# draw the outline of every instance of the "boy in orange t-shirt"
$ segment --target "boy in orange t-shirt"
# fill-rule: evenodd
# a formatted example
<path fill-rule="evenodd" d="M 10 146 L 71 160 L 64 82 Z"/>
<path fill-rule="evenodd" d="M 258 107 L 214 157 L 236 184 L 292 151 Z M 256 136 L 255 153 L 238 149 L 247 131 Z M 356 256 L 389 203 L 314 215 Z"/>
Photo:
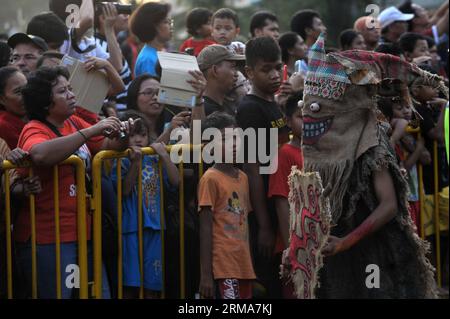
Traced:
<path fill-rule="evenodd" d="M 200 215 L 200 256 L 201 268 L 200 295 L 204 298 L 212 298 L 217 295 L 220 299 L 250 299 L 252 295 L 252 282 L 256 277 L 253 268 L 249 247 L 248 222 L 247 217 L 251 209 L 248 180 L 245 173 L 235 167 L 233 163 L 225 163 L 225 128 L 233 129 L 236 125 L 234 118 L 227 114 L 215 112 L 204 121 L 202 129 L 213 128 L 221 130 L 222 140 L 213 142 L 222 144 L 222 159 L 221 163 L 216 162 L 213 167 L 208 170 L 200 180 L 198 194 L 198 203 Z M 236 145 L 233 140 L 233 149 L 227 150 L 233 153 L 233 162 L 235 161 Z"/>

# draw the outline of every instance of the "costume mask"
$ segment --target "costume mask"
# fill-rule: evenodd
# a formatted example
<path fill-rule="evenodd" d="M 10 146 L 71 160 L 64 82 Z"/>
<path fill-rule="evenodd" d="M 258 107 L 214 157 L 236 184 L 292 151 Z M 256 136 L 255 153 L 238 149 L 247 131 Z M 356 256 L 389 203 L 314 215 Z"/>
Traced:
<path fill-rule="evenodd" d="M 416 66 L 403 61 L 394 56 L 366 51 L 355 50 L 336 53 L 326 54 L 324 48 L 324 34 L 322 34 L 311 48 L 309 53 L 308 70 L 305 80 L 303 116 L 303 148 L 305 163 L 305 171 L 319 171 L 324 186 L 331 185 L 330 201 L 332 205 L 332 214 L 333 222 L 337 223 L 342 214 L 343 200 L 347 190 L 348 182 L 355 161 L 370 148 L 379 144 L 379 136 L 376 113 L 377 108 L 376 99 L 380 83 L 386 79 L 398 80 L 404 83 L 410 83 L 418 77 L 426 77 L 437 84 L 440 78 L 420 69 Z"/>

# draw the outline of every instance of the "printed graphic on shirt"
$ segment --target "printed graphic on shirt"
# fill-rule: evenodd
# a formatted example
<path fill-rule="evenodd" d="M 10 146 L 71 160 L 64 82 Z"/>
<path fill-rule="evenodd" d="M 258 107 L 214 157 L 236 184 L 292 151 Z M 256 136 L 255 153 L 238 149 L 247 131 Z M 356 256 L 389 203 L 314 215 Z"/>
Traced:
<path fill-rule="evenodd" d="M 227 211 L 239 215 L 243 214 L 243 212 L 240 205 L 240 201 L 237 193 L 235 192 L 232 193 L 232 198 L 229 198 L 228 201 Z"/>
<path fill-rule="evenodd" d="M 234 191 L 229 199 L 228 197 L 228 204 L 225 210 L 233 215 L 232 224 L 224 223 L 224 229 L 228 236 L 235 239 L 242 240 L 246 240 L 245 217 L 245 213 L 241 206 L 240 200 L 238 194 Z"/>
<path fill-rule="evenodd" d="M 157 200 L 159 192 L 159 176 L 158 171 L 154 169 L 154 164 L 150 165 L 145 165 L 142 172 L 143 176 L 142 182 L 143 188 L 143 194 L 145 209 L 145 211 L 149 211 L 153 215 L 158 213 L 158 209 L 157 204 L 158 204 Z"/>

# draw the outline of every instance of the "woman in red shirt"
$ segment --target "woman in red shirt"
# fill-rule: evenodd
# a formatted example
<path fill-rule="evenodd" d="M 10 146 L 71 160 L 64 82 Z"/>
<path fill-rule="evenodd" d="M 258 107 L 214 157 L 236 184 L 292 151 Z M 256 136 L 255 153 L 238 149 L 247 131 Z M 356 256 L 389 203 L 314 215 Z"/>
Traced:
<path fill-rule="evenodd" d="M 25 86 L 27 82 L 25 75 L 18 69 L 15 67 L 10 66 L 6 67 L 0 68 L 0 138 L 4 139 L 8 145 L 9 149 L 15 149 L 21 132 L 27 121 L 26 114 L 22 98 L 21 90 L 23 86 Z"/>
<path fill-rule="evenodd" d="M 72 155 L 77 155 L 85 161 L 86 168 L 89 172 L 92 155 L 103 149 L 125 149 L 127 144 L 127 138 L 118 139 L 120 132 L 127 132 L 133 121 L 123 122 L 113 116 L 105 119 L 92 126 L 75 115 L 76 100 L 68 81 L 69 75 L 67 69 L 60 67 L 54 68 L 42 68 L 30 77 L 22 92 L 26 111 L 30 121 L 23 129 L 18 144 L 24 151 L 29 152 L 35 175 L 40 177 L 43 191 L 36 196 L 36 234 L 37 246 L 38 298 L 56 298 L 55 263 L 55 235 L 52 167 Z M 72 289 L 64 285 L 65 279 L 71 273 L 66 273 L 66 267 L 71 264 L 77 265 L 77 231 L 76 188 L 74 171 L 71 166 L 64 165 L 59 167 L 59 195 L 61 255 L 62 298 L 72 297 Z M 31 250 L 30 236 L 31 230 L 28 204 L 19 212 L 15 225 L 15 239 L 18 244 L 18 263 L 22 268 L 26 279 L 30 280 Z M 92 61 L 92 65 L 86 64 L 86 68 L 102 69 L 103 63 Z M 88 239 L 90 239 L 90 218 L 88 218 Z M 107 290 L 102 296 L 109 296 Z M 26 170 L 20 173 L 26 176 Z"/>

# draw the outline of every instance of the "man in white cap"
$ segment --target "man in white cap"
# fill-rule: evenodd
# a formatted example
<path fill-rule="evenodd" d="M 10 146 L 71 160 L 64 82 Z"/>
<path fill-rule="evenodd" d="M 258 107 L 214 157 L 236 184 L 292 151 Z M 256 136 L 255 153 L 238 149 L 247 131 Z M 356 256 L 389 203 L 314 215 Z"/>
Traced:
<path fill-rule="evenodd" d="M 391 6 L 382 11 L 378 17 L 382 31 L 381 32 L 382 36 L 379 43 L 392 43 L 397 42 L 401 35 L 407 32 L 408 28 L 408 22 L 414 18 L 414 14 L 405 14 L 403 13 L 395 7 Z"/>

